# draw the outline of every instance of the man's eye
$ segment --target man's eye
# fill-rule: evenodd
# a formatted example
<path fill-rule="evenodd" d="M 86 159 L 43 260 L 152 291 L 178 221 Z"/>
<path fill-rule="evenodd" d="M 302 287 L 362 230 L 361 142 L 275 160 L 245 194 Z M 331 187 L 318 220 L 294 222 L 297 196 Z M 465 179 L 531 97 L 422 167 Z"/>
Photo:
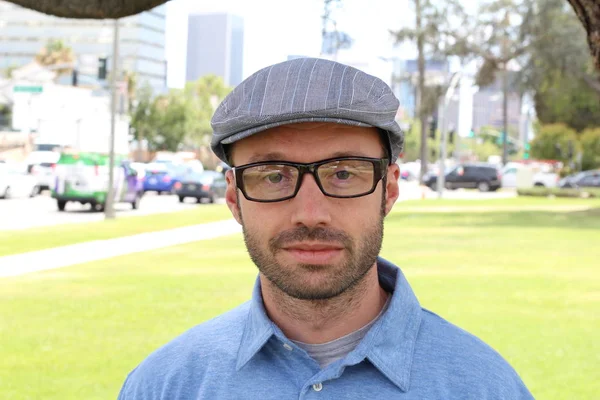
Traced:
<path fill-rule="evenodd" d="M 346 180 L 350 178 L 351 176 L 350 172 L 343 170 L 345 171 L 340 171 L 336 172 L 336 178 L 343 180 Z"/>
<path fill-rule="evenodd" d="M 283 178 L 282 174 L 278 173 L 268 174 L 267 178 L 270 183 L 280 183 L 283 179 Z"/>

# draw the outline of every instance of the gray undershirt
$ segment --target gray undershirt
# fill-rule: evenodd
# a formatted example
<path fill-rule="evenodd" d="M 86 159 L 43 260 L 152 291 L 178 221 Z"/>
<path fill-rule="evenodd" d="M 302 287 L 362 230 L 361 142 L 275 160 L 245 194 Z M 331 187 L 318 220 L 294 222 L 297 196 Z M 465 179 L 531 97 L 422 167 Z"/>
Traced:
<path fill-rule="evenodd" d="M 306 351 L 310 357 L 317 361 L 322 369 L 334 362 L 345 357 L 349 353 L 354 350 L 367 333 L 371 327 L 384 313 L 387 309 L 391 298 L 391 294 L 380 312 L 371 322 L 359 329 L 349 334 L 329 342 L 318 344 L 310 344 L 297 341 L 293 341 L 296 345 Z"/>

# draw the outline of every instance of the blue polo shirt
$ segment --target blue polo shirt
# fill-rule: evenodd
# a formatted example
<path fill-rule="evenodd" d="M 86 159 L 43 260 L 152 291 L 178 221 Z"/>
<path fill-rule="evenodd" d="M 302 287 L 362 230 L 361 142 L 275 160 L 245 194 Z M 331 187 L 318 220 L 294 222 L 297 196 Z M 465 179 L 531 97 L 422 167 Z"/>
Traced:
<path fill-rule="evenodd" d="M 477 399 L 529 399 L 533 398 L 516 372 L 498 353 L 480 340 L 436 315 L 422 308 L 401 271 L 395 266 L 380 258 L 377 263 L 380 285 L 392 295 L 388 309 L 375 323 L 353 351 L 323 369 L 303 350 L 294 344 L 268 317 L 263 306 L 259 281 L 255 285 L 252 300 L 226 313 L 193 328 L 153 353 L 129 374 L 119 395 L 119 400 L 273 399 Z"/>

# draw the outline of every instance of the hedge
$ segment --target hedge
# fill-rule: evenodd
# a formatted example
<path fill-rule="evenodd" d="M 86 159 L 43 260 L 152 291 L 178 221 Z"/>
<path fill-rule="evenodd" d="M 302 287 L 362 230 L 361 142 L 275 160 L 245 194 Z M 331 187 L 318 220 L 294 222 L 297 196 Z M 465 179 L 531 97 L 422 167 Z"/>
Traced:
<path fill-rule="evenodd" d="M 592 188 L 583 188 L 579 189 L 567 188 L 556 188 L 536 187 L 525 189 L 518 189 L 517 192 L 519 196 L 531 196 L 544 197 L 553 196 L 558 197 L 581 198 L 600 198 L 600 189 Z"/>

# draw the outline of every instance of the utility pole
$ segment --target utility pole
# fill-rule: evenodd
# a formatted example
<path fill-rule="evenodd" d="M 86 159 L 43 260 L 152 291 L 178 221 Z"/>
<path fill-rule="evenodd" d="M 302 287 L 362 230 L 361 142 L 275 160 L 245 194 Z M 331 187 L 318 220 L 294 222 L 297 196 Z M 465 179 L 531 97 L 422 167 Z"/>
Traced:
<path fill-rule="evenodd" d="M 508 40 L 509 14 L 507 10 L 505 15 L 504 26 L 504 36 L 502 46 L 502 69 L 503 103 L 503 135 L 502 139 L 503 143 L 502 165 L 506 165 L 508 156 L 508 94 L 509 90 L 508 79 L 508 70 L 507 66 L 508 62 Z"/>
<path fill-rule="evenodd" d="M 422 185 L 424 176 L 427 172 L 427 160 L 428 156 L 427 151 L 427 115 L 425 115 L 423 104 L 424 103 L 425 81 L 425 69 L 424 46 L 424 34 L 422 26 L 422 13 L 421 0 L 415 0 L 416 18 L 417 44 L 418 56 L 418 92 L 416 108 L 420 120 L 421 128 L 421 140 L 420 155 L 421 165 L 419 181 Z"/>
<path fill-rule="evenodd" d="M 114 202 L 115 193 L 114 188 L 114 170 L 115 156 L 114 152 L 116 123 L 117 91 L 118 62 L 119 54 L 119 19 L 115 19 L 114 22 L 113 49 L 112 70 L 110 83 L 111 95 L 111 128 L 109 146 L 109 178 L 107 196 L 105 203 L 105 219 L 115 219 Z"/>

